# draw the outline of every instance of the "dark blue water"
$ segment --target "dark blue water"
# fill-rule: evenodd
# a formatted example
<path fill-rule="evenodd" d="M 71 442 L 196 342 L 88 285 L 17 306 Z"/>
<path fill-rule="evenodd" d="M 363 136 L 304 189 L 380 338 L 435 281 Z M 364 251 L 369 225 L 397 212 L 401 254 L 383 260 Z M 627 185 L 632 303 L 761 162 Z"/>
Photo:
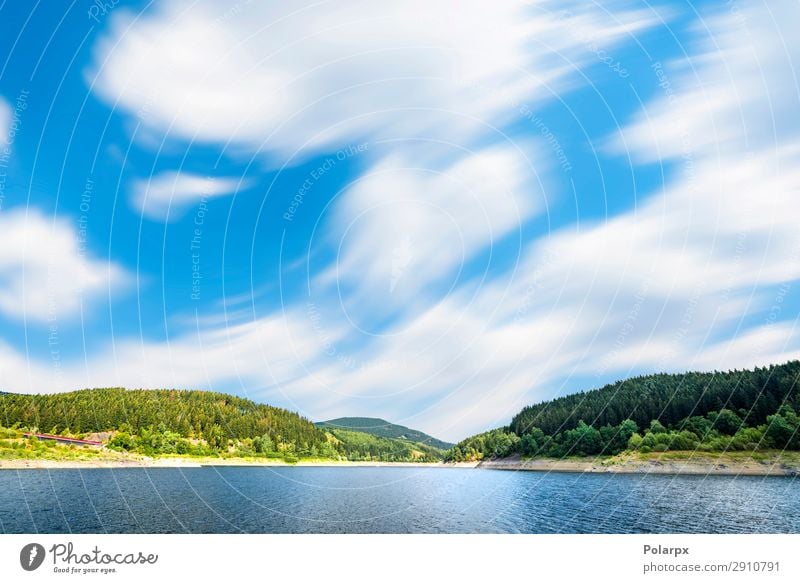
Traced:
<path fill-rule="evenodd" d="M 800 481 L 793 478 L 661 476 L 511 472 L 446 468 L 209 467 L 184 469 L 0 470 L 0 531 L 7 533 L 508 533 L 800 533 Z"/>

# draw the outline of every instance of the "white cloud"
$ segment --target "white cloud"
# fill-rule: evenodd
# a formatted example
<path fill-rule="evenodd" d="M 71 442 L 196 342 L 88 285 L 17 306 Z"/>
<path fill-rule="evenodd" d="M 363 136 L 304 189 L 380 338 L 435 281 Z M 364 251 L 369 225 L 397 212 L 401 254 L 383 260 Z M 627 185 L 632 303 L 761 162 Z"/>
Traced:
<path fill-rule="evenodd" d="M 480 148 L 456 158 L 436 158 L 407 146 L 385 151 L 337 202 L 327 235 L 341 246 L 337 269 L 314 281 L 315 308 L 297 306 L 246 324 L 202 324 L 196 333 L 173 334 L 169 343 L 122 340 L 114 352 L 91 358 L 85 366 L 65 370 L 63 388 L 88 385 L 242 387 L 259 399 L 291 406 L 316 419 L 348 413 L 378 415 L 451 439 L 504 422 L 524 404 L 635 372 L 740 367 L 797 357 L 800 340 L 792 322 L 768 320 L 776 286 L 800 278 L 800 245 L 795 222 L 800 213 L 800 150 L 796 138 L 796 80 L 791 65 L 798 48 L 790 34 L 798 11 L 784 1 L 708 18 L 709 39 L 689 62 L 663 64 L 665 94 L 621 132 L 617 145 L 644 162 L 683 157 L 683 172 L 632 210 L 601 223 L 573 225 L 521 249 L 519 264 L 484 281 L 464 281 L 447 293 L 460 267 L 539 212 L 543 196 L 528 162 L 511 148 Z M 368 139 L 427 136 L 463 145 L 515 113 L 513 103 L 541 100 L 568 87 L 572 65 L 590 62 L 585 39 L 610 44 L 650 23 L 641 13 L 627 12 L 620 27 L 607 27 L 608 16 L 593 7 L 565 19 L 552 3 L 437 4 L 329 3 L 315 9 L 249 6 L 225 16 L 209 5 L 170 2 L 137 20 L 121 11 L 97 53 L 93 80 L 99 96 L 133 114 L 150 130 L 179 138 L 257 149 L 286 158 L 299 149 L 306 154 Z M 40 367 L 0 349 L 0 364 L 20 386 L 35 389 Z M 390 315 L 404 314 L 379 334 L 359 331 L 347 317 L 373 311 L 377 302 Z M 159 217 L 175 188 L 161 190 Z"/>
<path fill-rule="evenodd" d="M 0 248 L 4 249 L 0 256 L 0 311 L 12 318 L 44 322 L 78 315 L 82 301 L 108 293 L 112 286 L 122 284 L 126 277 L 122 269 L 116 265 L 86 257 L 75 230 L 63 220 L 52 220 L 34 210 L 13 210 L 0 213 Z"/>
<path fill-rule="evenodd" d="M 0 98 L 0 145 L 7 145 L 13 112 L 11 106 L 2 98 Z"/>
<path fill-rule="evenodd" d="M 583 269 L 593 264 L 600 279 L 616 284 L 614 273 L 648 274 L 662 291 L 686 296 L 701 283 L 707 293 L 718 292 L 726 298 L 755 294 L 754 301 L 744 310 L 759 310 L 758 291 L 764 287 L 800 278 L 800 235 L 795 224 L 800 212 L 800 119 L 794 114 L 800 106 L 800 92 L 794 67 L 800 44 L 794 31 L 800 23 L 796 2 L 781 1 L 715 12 L 705 20 L 703 31 L 697 26 L 700 56 L 664 65 L 659 74 L 665 95 L 654 99 L 618 137 L 616 146 L 637 159 L 652 161 L 677 157 L 678 172 L 662 193 L 646 201 L 636 212 L 617 217 L 597 228 L 561 243 L 584 255 Z M 598 249 L 607 250 L 603 263 L 598 263 Z"/>
<path fill-rule="evenodd" d="M 708 293 L 731 293 L 800 278 L 800 234 L 796 228 L 794 217 L 800 216 L 800 148 L 788 147 L 777 152 L 764 152 L 742 159 L 704 160 L 690 179 L 675 181 L 665 193 L 646 200 L 635 211 L 623 214 L 593 227 L 584 226 L 578 233 L 557 233 L 548 243 L 548 252 L 565 260 L 558 268 L 566 273 L 580 274 L 595 287 L 615 289 L 625 285 L 629 291 L 646 278 L 650 283 L 650 292 L 667 297 L 689 297 L 700 286 Z"/>
<path fill-rule="evenodd" d="M 572 15 L 564 13 L 564 3 L 513 0 L 490 5 L 479 0 L 449 0 L 432 3 L 421 0 L 378 2 L 365 0 L 319 3 L 253 3 L 232 11 L 217 3 L 171 0 L 143 15 L 115 10 L 109 34 L 96 46 L 94 67 L 86 79 L 102 99 L 132 114 L 148 129 L 185 140 L 249 146 L 284 158 L 338 148 L 372 138 L 427 135 L 461 142 L 516 114 L 509 102 L 547 98 L 565 86 L 570 75 L 579 64 L 593 57 L 586 47 L 586 37 L 607 46 L 655 23 L 656 15 L 645 11 L 610 12 L 575 2 Z"/>
<path fill-rule="evenodd" d="M 797 20 L 797 8 L 782 2 L 771 15 L 767 7 L 750 6 L 743 14 L 759 64 L 758 84 L 750 60 L 738 58 L 743 42 L 739 35 L 722 33 L 732 28 L 728 15 L 707 21 L 727 65 L 723 75 L 715 59 L 700 59 L 705 65 L 695 70 L 702 93 L 694 93 L 688 76 L 672 79 L 672 90 L 689 96 L 686 119 L 676 119 L 674 112 L 648 106 L 648 125 L 637 122 L 622 132 L 633 157 L 649 160 L 684 155 L 683 131 L 696 138 L 680 172 L 664 188 L 629 211 L 597 224 L 583 223 L 552 234 L 531 246 L 514 272 L 476 289 L 463 289 L 370 344 L 370 349 L 356 358 L 397 363 L 382 370 L 351 371 L 340 365 L 324 372 L 322 386 L 347 386 L 347 390 L 392 406 L 415 419 L 419 426 L 438 429 L 448 437 L 502 423 L 523 404 L 550 397 L 556 389 L 568 392 L 646 371 L 720 370 L 780 362 L 800 356 L 800 340 L 794 316 L 779 309 L 800 277 L 800 235 L 795 224 L 800 212 L 800 147 L 798 119 L 790 114 L 798 93 L 787 52 L 796 55 L 775 30 Z M 359 404 L 346 400 L 334 406 L 339 414 Z M 646 141 L 644 127 L 653 132 L 656 141 Z M 397 393 L 383 400 L 378 398 L 394 388 Z M 730 78 L 743 86 L 732 92 Z"/>
<path fill-rule="evenodd" d="M 695 157 L 738 155 L 772 145 L 800 132 L 800 118 L 796 114 L 800 106 L 800 84 L 796 62 L 800 49 L 800 39 L 795 32 L 800 26 L 800 13 L 794 0 L 777 0 L 768 4 L 731 5 L 716 10 L 695 26 L 697 54 L 676 62 L 654 63 L 653 70 L 661 85 L 661 96 L 648 103 L 630 126 L 624 128 L 615 144 L 617 150 L 632 154 L 637 159 L 649 161 L 680 157 L 690 160 Z"/>
<path fill-rule="evenodd" d="M 198 320 L 196 329 L 171 334 L 170 341 L 155 341 L 132 337 L 119 339 L 105 351 L 86 356 L 83 361 L 59 362 L 54 366 L 22 355 L 0 341 L 0 368 L 3 372 L 3 389 L 33 393 L 72 390 L 82 387 L 124 386 L 131 388 L 189 388 L 236 392 L 259 400 L 278 404 L 309 415 L 317 414 L 320 410 L 313 396 L 304 391 L 288 392 L 283 389 L 307 374 L 306 369 L 318 366 L 317 361 L 324 356 L 325 345 L 310 319 L 301 312 L 276 313 L 262 318 L 241 322 L 248 315 L 246 310 L 239 314 L 229 314 L 237 323 L 227 322 L 204 324 Z M 337 342 L 339 335 L 328 328 L 328 341 Z"/>
<path fill-rule="evenodd" d="M 80 367 L 64 365 L 56 386 L 198 386 L 225 390 L 230 382 L 259 392 L 258 398 L 289 405 L 317 418 L 361 406 L 453 438 L 496 421 L 511 413 L 533 382 L 551 378 L 547 363 L 568 363 L 568 351 L 551 356 L 573 316 L 568 313 L 540 314 L 533 324 L 494 320 L 493 313 L 504 314 L 506 289 L 513 286 L 513 277 L 499 277 L 491 283 L 462 282 L 443 300 L 440 286 L 456 277 L 460 266 L 510 236 L 543 208 L 542 159 L 529 143 L 520 152 L 509 146 L 475 147 L 465 154 L 439 156 L 403 138 L 428 138 L 457 147 L 496 139 L 495 127 L 520 115 L 518 103 L 532 104 L 568 88 L 579 66 L 596 61 L 586 39 L 607 47 L 655 23 L 656 15 L 641 11 L 608 11 L 574 2 L 571 15 L 563 12 L 564 3 L 515 1 L 491 5 L 476 0 L 429 3 L 414 1 L 382 3 L 357 1 L 286 6 L 251 4 L 230 12 L 210 2 L 169 1 L 138 17 L 120 8 L 112 17 L 109 33 L 96 47 L 94 64 L 86 79 L 109 105 L 127 112 L 154 144 L 168 137 L 267 152 L 274 167 L 295 154 L 299 157 L 370 140 L 397 138 L 396 147 L 377 147 L 368 172 L 338 201 L 329 234 L 343 242 L 338 274 L 318 279 L 323 302 L 334 280 L 346 287 L 349 306 L 366 305 L 370 290 L 378 290 L 392 310 L 416 300 L 419 308 L 401 322 L 399 332 L 367 343 L 344 317 L 296 307 L 244 324 L 200 324 L 196 333 L 171 334 L 170 343 L 117 339 L 113 351 L 88 357 Z M 169 172 L 134 185 L 133 204 L 147 217 L 164 220 L 204 195 L 222 196 L 237 189 L 231 181 Z M 40 390 L 49 369 L 0 350 L 0 360 L 17 390 Z M 370 221 L 353 221 L 367 209 Z"/>
<path fill-rule="evenodd" d="M 164 172 L 156 176 L 136 181 L 132 186 L 132 195 L 131 202 L 144 216 L 156 220 L 175 220 L 181 216 L 188 207 L 203 200 L 215 197 L 231 195 L 244 186 L 240 180 L 232 178 L 224 178 L 191 174 L 179 172 Z"/>
<path fill-rule="evenodd" d="M 352 318 L 358 312 L 373 318 L 377 309 L 387 315 L 410 306 L 415 298 L 436 297 L 439 290 L 457 286 L 461 269 L 478 253 L 491 248 L 494 242 L 520 231 L 523 225 L 545 207 L 542 170 L 546 167 L 533 147 L 523 151 L 518 144 L 488 147 L 471 152 L 461 152 L 447 163 L 416 154 L 412 156 L 396 152 L 376 162 L 335 203 L 331 232 L 325 243 L 339 249 L 337 261 L 316 280 L 317 285 L 335 283 L 344 290 L 346 308 Z"/>
<path fill-rule="evenodd" d="M 745 332 L 728 340 L 722 341 L 697 355 L 696 364 L 705 370 L 727 370 L 749 368 L 800 359 L 800 334 L 797 328 L 797 322 L 762 326 Z"/>

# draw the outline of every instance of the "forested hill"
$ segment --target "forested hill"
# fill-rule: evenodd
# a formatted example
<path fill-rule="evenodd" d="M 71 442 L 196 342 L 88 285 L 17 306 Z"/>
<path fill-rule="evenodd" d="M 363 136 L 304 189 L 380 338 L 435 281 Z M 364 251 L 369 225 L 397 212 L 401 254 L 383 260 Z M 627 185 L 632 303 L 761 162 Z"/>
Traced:
<path fill-rule="evenodd" d="M 647 427 L 654 419 L 665 425 L 673 425 L 690 416 L 704 416 L 710 412 L 725 409 L 733 410 L 748 423 L 754 425 L 762 423 L 782 405 L 790 405 L 796 409 L 798 402 L 798 382 L 800 378 L 800 361 L 793 361 L 785 364 L 747 370 L 727 372 L 646 375 L 629 379 L 586 392 L 580 392 L 525 408 L 511 420 L 510 430 L 520 436 L 535 426 L 548 435 L 575 428 L 581 420 L 592 426 L 617 425 L 628 418 L 641 427 Z"/>
<path fill-rule="evenodd" d="M 416 443 L 420 443 L 442 450 L 451 448 L 453 444 L 435 438 L 421 431 L 412 429 L 401 425 L 394 424 L 379 418 L 357 417 L 343 417 L 317 423 L 318 427 L 325 429 L 341 429 L 365 433 L 379 437 L 404 440 Z"/>
<path fill-rule="evenodd" d="M 268 436 L 276 443 L 294 444 L 298 449 L 306 449 L 326 443 L 326 435 L 312 423 L 295 413 L 226 394 L 192 390 L 128 390 L 119 388 L 84 389 L 66 393 L 33 395 L 15 394 L 0 394 L 0 425 L 10 427 L 16 424 L 55 434 L 97 432 L 123 429 L 134 434 L 151 427 L 159 427 L 186 437 L 194 437 L 214 444 L 226 439 L 242 439 Z"/>
<path fill-rule="evenodd" d="M 111 450 L 148 455 L 175 454 L 183 455 L 282 458 L 288 461 L 304 458 L 343 459 L 358 461 L 410 462 L 432 462 L 442 460 L 444 449 L 449 446 L 422 433 L 402 428 L 406 438 L 391 438 L 341 428 L 345 425 L 319 427 L 295 413 L 226 394 L 192 390 L 129 390 L 118 388 L 107 388 L 41 395 L 0 394 L 0 428 L 19 440 L 26 430 L 75 437 L 103 433 L 102 439 Z M 0 454 L 19 455 L 37 452 L 31 443 L 11 443 L 0 439 Z M 431 440 L 446 447 L 433 447 L 422 440 Z"/>
<path fill-rule="evenodd" d="M 446 453 L 445 459 L 454 461 L 477 460 L 518 454 L 530 457 L 547 457 L 616 455 L 626 451 L 643 453 L 672 451 L 707 452 L 800 450 L 800 388 L 800 362 L 793 361 L 786 364 L 748 370 L 726 372 L 647 375 L 622 381 L 591 391 L 578 393 L 528 407 L 514 417 L 509 427 L 492 430 L 463 440 Z"/>

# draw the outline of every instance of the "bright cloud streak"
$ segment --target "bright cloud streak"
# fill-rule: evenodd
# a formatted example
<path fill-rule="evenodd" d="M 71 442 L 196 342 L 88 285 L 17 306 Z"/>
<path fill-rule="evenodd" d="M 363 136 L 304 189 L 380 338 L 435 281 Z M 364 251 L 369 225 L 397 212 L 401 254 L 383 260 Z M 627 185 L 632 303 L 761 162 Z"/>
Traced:
<path fill-rule="evenodd" d="M 177 220 L 189 206 L 214 197 L 227 196 L 235 193 L 238 188 L 243 186 L 239 180 L 231 178 L 222 178 L 175 172 L 166 172 L 145 180 L 136 181 L 133 186 L 132 204 L 146 217 L 156 220 Z"/>
<path fill-rule="evenodd" d="M 121 11 L 112 17 L 113 27 L 107 38 L 96 47 L 96 65 L 86 78 L 104 100 L 126 110 L 152 130 L 185 141 L 245 144 L 278 158 L 301 157 L 363 141 L 401 135 L 430 136 L 462 142 L 476 137 L 476 119 L 486 124 L 500 124 L 514 114 L 508 102 L 550 98 L 567 84 L 576 64 L 589 58 L 585 38 L 610 45 L 654 24 L 654 14 L 642 11 L 620 11 L 612 16 L 596 7 L 576 5 L 572 14 L 553 2 L 506 1 L 490 5 L 478 0 L 437 2 L 352 0 L 341 2 L 253 5 L 229 11 L 212 2 L 165 1 L 156 12 L 139 18 Z"/>

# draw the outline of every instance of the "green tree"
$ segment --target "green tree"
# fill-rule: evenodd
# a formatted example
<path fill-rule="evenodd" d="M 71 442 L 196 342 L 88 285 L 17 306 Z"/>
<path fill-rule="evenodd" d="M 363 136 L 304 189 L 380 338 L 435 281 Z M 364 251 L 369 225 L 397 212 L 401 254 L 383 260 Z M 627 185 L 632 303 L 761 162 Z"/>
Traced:
<path fill-rule="evenodd" d="M 212 424 L 204 430 L 204 438 L 210 447 L 216 450 L 227 448 L 227 437 L 222 427 L 216 424 Z"/>
<path fill-rule="evenodd" d="M 542 455 L 545 442 L 545 434 L 541 429 L 534 427 L 527 433 L 522 436 L 520 444 L 520 450 L 523 455 L 528 456 L 533 456 Z"/>
<path fill-rule="evenodd" d="M 797 416 L 791 408 L 783 407 L 780 412 L 768 417 L 765 434 L 767 440 L 771 446 L 780 449 L 796 448 L 797 436 L 798 429 L 797 422 Z"/>
<path fill-rule="evenodd" d="M 641 447 L 643 439 L 639 433 L 635 433 L 630 436 L 627 445 L 627 449 L 632 450 L 637 450 Z"/>
<path fill-rule="evenodd" d="M 737 414 L 730 410 L 722 408 L 719 412 L 713 412 L 709 413 L 708 418 L 712 423 L 712 427 L 724 435 L 734 435 L 743 425 L 742 419 Z"/>

